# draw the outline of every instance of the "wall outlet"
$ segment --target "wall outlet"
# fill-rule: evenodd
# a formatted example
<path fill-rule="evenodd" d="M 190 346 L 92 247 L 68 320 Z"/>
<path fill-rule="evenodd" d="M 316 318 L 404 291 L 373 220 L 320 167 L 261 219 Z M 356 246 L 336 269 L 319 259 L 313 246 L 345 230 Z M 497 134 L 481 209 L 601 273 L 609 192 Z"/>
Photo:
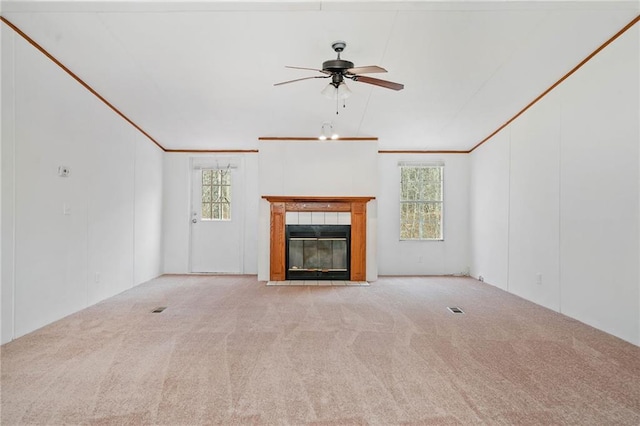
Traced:
<path fill-rule="evenodd" d="M 71 213 L 71 207 L 68 202 L 67 204 L 66 202 L 64 203 L 63 204 L 63 215 L 70 215 Z"/>
<path fill-rule="evenodd" d="M 94 282 L 96 283 L 100 283 L 101 277 L 101 273 L 99 272 L 95 272 L 94 277 Z"/>
<path fill-rule="evenodd" d="M 542 275 L 541 273 L 537 273 L 536 276 L 536 283 L 537 285 L 541 285 L 542 283 Z"/>

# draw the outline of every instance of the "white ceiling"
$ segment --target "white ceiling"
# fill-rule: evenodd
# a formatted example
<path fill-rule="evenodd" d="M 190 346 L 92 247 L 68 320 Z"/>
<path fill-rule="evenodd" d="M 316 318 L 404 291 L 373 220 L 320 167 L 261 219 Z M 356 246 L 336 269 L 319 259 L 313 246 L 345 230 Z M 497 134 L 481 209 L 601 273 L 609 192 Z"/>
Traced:
<path fill-rule="evenodd" d="M 355 1 L 271 1 L 243 2 L 206 0 L 161 2 L 33 1 L 4 2 L 2 15 L 16 25 L 168 149 L 256 149 L 259 136 L 316 136 L 328 120 L 342 136 L 377 136 L 381 150 L 467 150 L 481 141 L 633 19 L 640 11 L 639 1 L 497 2 L 463 1 Z M 319 94 L 328 81 L 316 78 L 274 88 L 276 82 L 315 75 L 312 71 L 286 69 L 285 65 L 320 68 L 323 61 L 336 58 L 330 43 L 344 39 L 348 45 L 342 56 L 358 65 L 380 65 L 390 72 L 372 76 L 406 84 L 404 91 L 394 91 L 357 82 L 347 82 L 353 93 L 337 116 L 335 103 Z"/>

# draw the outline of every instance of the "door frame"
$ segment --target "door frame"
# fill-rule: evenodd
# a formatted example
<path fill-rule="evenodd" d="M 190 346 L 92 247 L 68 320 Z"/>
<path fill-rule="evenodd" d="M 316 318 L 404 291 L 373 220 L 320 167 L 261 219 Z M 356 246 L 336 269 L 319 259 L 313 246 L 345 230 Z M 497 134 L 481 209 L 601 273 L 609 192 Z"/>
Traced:
<path fill-rule="evenodd" d="M 225 168 L 224 164 L 230 164 L 232 171 L 231 189 L 232 193 L 231 217 L 231 221 L 238 221 L 239 225 L 239 239 L 238 250 L 239 270 L 237 274 L 244 274 L 245 267 L 244 260 L 245 220 L 244 196 L 245 190 L 244 159 L 240 156 L 193 156 L 189 158 L 189 186 L 188 223 L 189 229 L 188 266 L 190 274 L 199 274 L 204 275 L 208 274 L 233 275 L 237 273 L 233 272 L 193 272 L 193 233 L 194 228 L 192 222 L 195 204 L 194 191 L 196 172 L 205 169 L 212 169 Z M 237 210 L 239 216 L 235 216 Z"/>

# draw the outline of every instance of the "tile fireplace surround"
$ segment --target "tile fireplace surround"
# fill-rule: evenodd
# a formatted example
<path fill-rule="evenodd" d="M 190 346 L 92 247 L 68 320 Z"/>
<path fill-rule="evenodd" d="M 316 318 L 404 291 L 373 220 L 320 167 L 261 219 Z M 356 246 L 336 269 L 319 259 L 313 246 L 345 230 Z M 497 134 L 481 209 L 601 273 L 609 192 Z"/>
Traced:
<path fill-rule="evenodd" d="M 349 212 L 351 216 L 351 261 L 350 265 L 351 273 L 350 281 L 366 281 L 366 209 L 367 202 L 375 198 L 370 196 L 362 197 L 323 197 L 301 196 L 263 196 L 270 204 L 270 281 L 286 281 L 286 255 L 285 250 L 286 212 Z"/>

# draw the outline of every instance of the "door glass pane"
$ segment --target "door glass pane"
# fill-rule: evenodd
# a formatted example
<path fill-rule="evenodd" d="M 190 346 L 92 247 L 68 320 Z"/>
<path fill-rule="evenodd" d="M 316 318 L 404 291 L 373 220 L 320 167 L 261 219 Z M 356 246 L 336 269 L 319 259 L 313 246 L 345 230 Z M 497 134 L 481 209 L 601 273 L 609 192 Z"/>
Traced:
<path fill-rule="evenodd" d="M 220 219 L 226 220 L 230 220 L 230 204 L 228 203 L 221 203 L 221 214 Z"/>
<path fill-rule="evenodd" d="M 211 203 L 204 203 L 203 201 L 202 205 L 202 209 L 201 216 L 202 214 L 202 219 L 212 219 L 211 212 Z"/>

